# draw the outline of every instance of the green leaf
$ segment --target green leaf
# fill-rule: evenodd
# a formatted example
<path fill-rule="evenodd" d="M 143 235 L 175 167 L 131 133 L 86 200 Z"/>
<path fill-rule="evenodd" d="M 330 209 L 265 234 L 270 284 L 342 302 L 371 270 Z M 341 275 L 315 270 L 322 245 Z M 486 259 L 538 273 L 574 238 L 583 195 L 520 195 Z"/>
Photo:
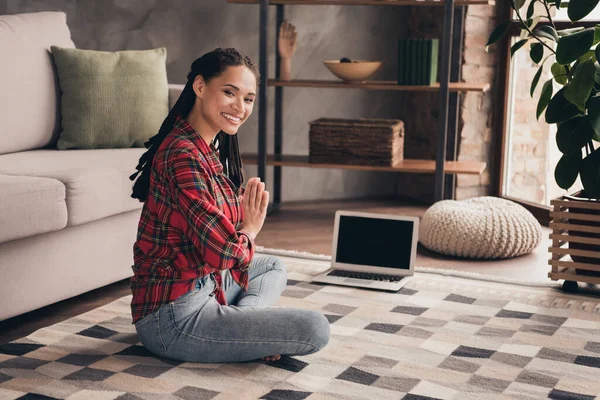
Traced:
<path fill-rule="evenodd" d="M 600 46 L 597 46 L 595 50 L 595 52 L 596 60 L 600 60 Z"/>
<path fill-rule="evenodd" d="M 579 115 L 579 111 L 576 106 L 569 102 L 564 96 L 564 92 L 565 88 L 561 88 L 552 98 L 548 104 L 545 115 L 546 122 L 550 124 L 554 123 L 558 123 L 562 122 Z"/>
<path fill-rule="evenodd" d="M 514 53 L 520 49 L 522 47 L 528 42 L 528 39 L 523 39 L 514 44 L 511 48 L 511 57 L 514 57 Z"/>
<path fill-rule="evenodd" d="M 586 116 L 579 116 L 566 121 L 559 124 L 556 136 L 556 142 L 559 150 L 565 154 L 577 153 L 581 154 L 581 150 L 591 139 L 594 134 L 594 132 Z"/>
<path fill-rule="evenodd" d="M 581 158 L 581 153 L 577 154 L 567 154 L 563 155 L 557 164 L 555 170 L 555 180 L 558 186 L 566 190 L 570 189 L 573 185 L 576 180 L 579 173 L 580 168 L 582 159 Z"/>
<path fill-rule="evenodd" d="M 568 8 L 569 4 L 569 2 L 565 2 L 563 3 L 561 2 L 559 6 L 559 8 Z"/>
<path fill-rule="evenodd" d="M 562 65 L 566 65 L 576 60 L 590 50 L 594 39 L 594 28 L 589 28 L 582 31 L 565 36 L 559 37 L 556 52 L 556 61 Z"/>
<path fill-rule="evenodd" d="M 514 6 L 516 10 L 518 10 L 523 7 L 524 3 L 525 5 L 525 0 L 514 0 Z"/>
<path fill-rule="evenodd" d="M 540 66 L 533 79 L 532 82 L 530 90 L 530 95 L 532 98 L 535 91 L 535 90 L 541 76 L 542 70 L 543 70 L 543 66 L 544 65 Z M 539 114 L 538 117 L 539 119 Z"/>
<path fill-rule="evenodd" d="M 527 19 L 531 19 L 534 13 L 536 0 L 531 0 L 527 10 L 526 17 Z"/>
<path fill-rule="evenodd" d="M 583 62 L 587 60 L 590 60 L 595 61 L 595 52 L 594 50 L 590 50 L 588 51 L 578 59 L 579 62 Z"/>
<path fill-rule="evenodd" d="M 559 41 L 559 36 L 556 30 L 551 26 L 547 25 L 543 25 L 532 31 L 537 36 L 551 40 L 555 41 Z"/>
<path fill-rule="evenodd" d="M 551 100 L 552 94 L 552 80 L 548 80 L 542 88 L 542 90 L 537 106 L 536 117 L 538 120 L 540 116 L 546 108 Z"/>
<path fill-rule="evenodd" d="M 559 37 L 564 36 L 570 35 L 570 34 L 581 31 L 585 29 L 584 27 L 577 27 L 573 28 L 570 28 L 564 29 L 557 31 L 557 33 Z"/>
<path fill-rule="evenodd" d="M 544 49 L 542 44 L 538 43 L 533 43 L 531 46 L 530 56 L 533 62 L 537 64 L 540 62 L 543 57 Z"/>
<path fill-rule="evenodd" d="M 571 0 L 568 6 L 568 16 L 571 21 L 578 21 L 587 16 L 598 4 L 600 0 Z"/>
<path fill-rule="evenodd" d="M 564 85 L 568 82 L 568 78 L 567 74 L 566 69 L 565 67 L 557 63 L 554 63 L 551 67 L 551 72 L 556 82 L 562 85 Z"/>
<path fill-rule="evenodd" d="M 598 62 L 594 62 L 595 72 L 594 79 L 596 83 L 596 84 L 600 85 L 600 65 Z"/>
<path fill-rule="evenodd" d="M 488 47 L 502 39 L 508 30 L 508 29 L 510 25 L 511 21 L 505 21 L 494 29 L 494 30 L 491 34 L 486 45 L 486 51 L 488 51 Z"/>
<path fill-rule="evenodd" d="M 600 25 L 597 25 L 594 27 L 595 33 L 593 45 L 600 43 Z"/>
<path fill-rule="evenodd" d="M 594 62 L 591 60 L 587 60 L 577 65 L 575 69 L 572 80 L 566 88 L 564 94 L 565 98 L 579 109 L 582 113 L 585 112 L 585 104 L 589 97 L 594 86 L 594 77 L 595 73 Z"/>
<path fill-rule="evenodd" d="M 600 149 L 597 149 L 585 157 L 581 163 L 580 170 L 581 181 L 583 185 L 586 196 L 591 198 L 600 199 Z"/>
<path fill-rule="evenodd" d="M 561 7 L 561 0 L 556 0 L 555 3 L 555 5 L 557 9 Z"/>
<path fill-rule="evenodd" d="M 588 118 L 591 128 L 595 131 L 594 140 L 600 141 L 600 97 L 592 97 L 588 102 Z"/>

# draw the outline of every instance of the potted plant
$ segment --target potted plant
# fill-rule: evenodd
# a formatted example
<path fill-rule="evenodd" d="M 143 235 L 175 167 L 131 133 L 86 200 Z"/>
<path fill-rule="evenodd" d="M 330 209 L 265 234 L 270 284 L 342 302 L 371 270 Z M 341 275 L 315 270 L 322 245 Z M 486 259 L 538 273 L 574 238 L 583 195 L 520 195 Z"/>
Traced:
<path fill-rule="evenodd" d="M 569 249 L 600 252 L 600 246 L 597 241 L 600 237 L 600 147 L 600 65 L 600 25 L 587 28 L 575 24 L 595 9 L 600 0 L 574 0 L 568 1 L 555 0 L 509 0 L 517 20 L 504 21 L 494 29 L 490 36 L 486 47 L 498 42 L 507 32 L 512 24 L 517 24 L 521 32 L 519 39 L 511 48 L 511 57 L 521 49 L 529 49 L 531 59 L 539 68 L 531 83 L 530 93 L 532 98 L 542 76 L 545 64 L 550 63 L 551 78 L 544 82 L 539 96 L 536 113 L 538 120 L 543 114 L 547 123 L 557 125 L 556 141 L 562 156 L 555 168 L 554 177 L 559 187 L 569 191 L 579 176 L 584 190 L 564 197 L 570 206 L 560 211 L 579 214 L 577 218 L 569 217 L 567 223 L 599 228 L 588 229 L 584 232 L 569 229 Z M 598 266 L 597 270 L 575 270 L 580 274 L 600 276 L 600 258 L 571 255 L 574 261 Z M 566 8 L 571 24 L 567 29 L 557 30 L 552 15 L 559 8 Z"/>

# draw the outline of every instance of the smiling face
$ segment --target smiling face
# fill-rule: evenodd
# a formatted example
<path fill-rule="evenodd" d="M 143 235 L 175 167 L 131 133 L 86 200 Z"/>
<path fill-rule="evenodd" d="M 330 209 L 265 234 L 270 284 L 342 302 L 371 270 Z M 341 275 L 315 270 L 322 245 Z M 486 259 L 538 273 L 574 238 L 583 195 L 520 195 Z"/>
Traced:
<path fill-rule="evenodd" d="M 248 118 L 252 112 L 256 96 L 257 84 L 255 76 L 250 69 L 243 66 L 230 66 L 220 75 L 206 83 L 201 76 L 195 78 L 194 87 L 198 100 L 194 106 L 198 111 L 202 121 L 201 133 L 203 137 L 207 135 L 216 135 L 220 130 L 231 135 L 236 134 L 239 128 Z"/>

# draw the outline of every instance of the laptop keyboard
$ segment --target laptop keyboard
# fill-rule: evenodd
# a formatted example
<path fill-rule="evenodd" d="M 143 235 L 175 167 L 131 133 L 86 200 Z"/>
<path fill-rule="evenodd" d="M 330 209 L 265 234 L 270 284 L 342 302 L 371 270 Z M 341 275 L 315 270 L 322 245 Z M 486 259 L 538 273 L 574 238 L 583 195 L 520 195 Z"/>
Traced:
<path fill-rule="evenodd" d="M 340 277 L 361 279 L 368 280 L 376 281 L 393 282 L 398 282 L 404 277 L 392 275 L 379 274 L 359 272 L 343 270 L 334 270 L 327 274 L 329 276 L 335 276 Z"/>

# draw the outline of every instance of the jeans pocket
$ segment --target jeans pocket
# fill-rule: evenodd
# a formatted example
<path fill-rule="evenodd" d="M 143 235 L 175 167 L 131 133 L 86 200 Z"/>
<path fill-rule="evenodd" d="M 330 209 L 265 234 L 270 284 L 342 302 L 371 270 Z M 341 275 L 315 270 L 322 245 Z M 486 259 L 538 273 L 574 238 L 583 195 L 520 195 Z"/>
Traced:
<path fill-rule="evenodd" d="M 149 322 L 153 320 L 153 316 L 154 312 L 143 317 L 137 321 L 134 324 L 136 328 L 140 328 L 145 325 Z"/>
<path fill-rule="evenodd" d="M 211 297 L 215 286 L 207 285 L 199 289 L 194 289 L 179 298 L 170 304 L 170 307 L 172 311 L 173 322 L 178 329 L 192 316 L 199 312 Z"/>

